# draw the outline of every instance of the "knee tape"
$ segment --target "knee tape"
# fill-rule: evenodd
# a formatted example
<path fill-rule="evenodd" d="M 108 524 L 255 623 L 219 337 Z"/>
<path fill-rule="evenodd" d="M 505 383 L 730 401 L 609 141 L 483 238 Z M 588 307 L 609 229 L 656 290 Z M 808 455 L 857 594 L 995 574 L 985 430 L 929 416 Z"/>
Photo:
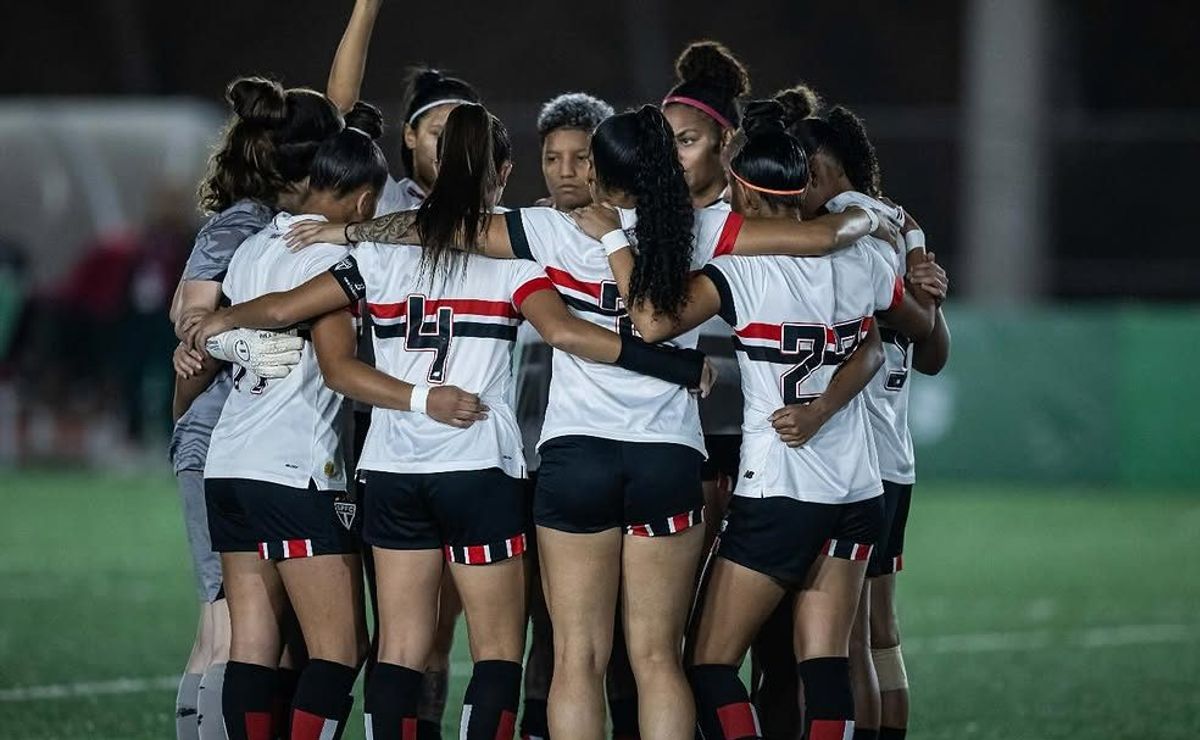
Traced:
<path fill-rule="evenodd" d="M 876 649 L 871 650 L 872 658 L 878 679 L 880 692 L 903 690 L 908 689 L 908 681 L 900 644 L 890 648 Z"/>

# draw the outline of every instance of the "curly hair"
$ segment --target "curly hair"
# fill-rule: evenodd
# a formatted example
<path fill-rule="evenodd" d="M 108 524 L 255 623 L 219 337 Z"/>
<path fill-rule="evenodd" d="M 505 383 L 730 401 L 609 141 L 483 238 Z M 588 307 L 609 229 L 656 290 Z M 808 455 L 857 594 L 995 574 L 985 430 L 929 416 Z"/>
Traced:
<path fill-rule="evenodd" d="M 784 111 L 783 118 L 785 126 L 790 128 L 800 121 L 804 119 L 820 115 L 824 105 L 823 99 L 808 83 L 800 82 L 795 86 L 777 91 L 772 97 L 782 105 Z"/>
<path fill-rule="evenodd" d="M 321 142 L 341 130 L 343 123 L 335 105 L 322 94 L 306 88 L 284 89 L 280 83 L 260 77 L 243 77 L 230 82 L 225 96 L 233 114 L 216 149 L 210 157 L 206 174 L 199 187 L 200 207 L 207 212 L 220 212 L 241 199 L 253 199 L 273 207 L 279 194 L 291 183 L 301 180 L 307 175 Z"/>
<path fill-rule="evenodd" d="M 649 301 L 658 311 L 675 318 L 685 304 L 694 243 L 693 226 L 695 215 L 668 122 L 657 107 L 647 105 L 634 112 L 626 112 L 606 119 L 593 134 L 593 162 L 598 180 L 606 187 L 625 191 L 636 199 L 637 223 L 635 230 L 637 247 L 629 294 L 630 301 Z"/>
<path fill-rule="evenodd" d="M 716 111 L 735 127 L 739 125 L 737 101 L 750 93 L 751 88 L 749 75 L 745 67 L 725 45 L 715 41 L 708 40 L 690 43 L 678 57 L 675 63 L 677 82 L 664 99 L 664 105 L 676 102 L 672 98 L 688 98 L 697 100 Z"/>
<path fill-rule="evenodd" d="M 555 130 L 566 128 L 577 129 L 592 133 L 603 120 L 614 114 L 614 110 L 610 104 L 596 97 L 583 93 L 565 93 L 554 98 L 543 105 L 537 119 L 537 130 L 540 137 L 544 140 L 548 134 Z"/>
<path fill-rule="evenodd" d="M 872 197 L 880 197 L 882 190 L 881 171 L 875 149 L 867 134 L 863 121 L 845 106 L 837 105 L 829 109 L 824 117 L 803 119 L 792 129 L 810 158 L 820 151 L 824 151 L 839 162 L 854 189 Z"/>

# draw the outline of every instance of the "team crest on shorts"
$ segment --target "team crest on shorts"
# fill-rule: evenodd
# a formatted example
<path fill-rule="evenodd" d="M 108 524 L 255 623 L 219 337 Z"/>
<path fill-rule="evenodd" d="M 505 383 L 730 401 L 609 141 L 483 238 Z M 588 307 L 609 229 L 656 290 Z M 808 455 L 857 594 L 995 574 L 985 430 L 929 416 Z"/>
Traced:
<path fill-rule="evenodd" d="M 334 505 L 335 512 L 340 522 L 345 529 L 351 530 L 356 514 L 357 504 L 345 501 L 336 501 Z"/>

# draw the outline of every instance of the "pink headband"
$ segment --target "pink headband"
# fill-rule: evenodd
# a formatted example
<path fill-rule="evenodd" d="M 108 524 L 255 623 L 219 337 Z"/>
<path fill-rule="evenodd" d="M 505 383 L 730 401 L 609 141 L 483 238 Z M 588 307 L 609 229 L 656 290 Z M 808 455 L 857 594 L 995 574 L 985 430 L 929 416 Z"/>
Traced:
<path fill-rule="evenodd" d="M 732 129 L 737 128 L 728 119 L 706 103 L 690 97 L 676 95 L 669 96 L 662 101 L 663 107 L 668 104 L 675 103 L 687 105 L 697 109 L 711 117 L 724 128 Z"/>

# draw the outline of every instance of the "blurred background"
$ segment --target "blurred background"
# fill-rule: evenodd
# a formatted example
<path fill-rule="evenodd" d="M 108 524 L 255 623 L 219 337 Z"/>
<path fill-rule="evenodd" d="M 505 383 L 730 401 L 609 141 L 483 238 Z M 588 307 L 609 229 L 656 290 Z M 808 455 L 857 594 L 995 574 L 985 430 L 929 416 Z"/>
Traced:
<path fill-rule="evenodd" d="M 914 377 L 912 417 L 920 477 L 905 616 L 927 661 L 914 657 L 914 724 L 920 737 L 1200 737 L 1200 581 L 1186 569 L 1200 553 L 1200 393 L 1200 267 L 1191 208 L 1200 161 L 1200 80 L 1194 59 L 1200 23 L 1195 3 L 1169 0 L 926 0 L 922 2 L 646 0 L 401 3 L 387 0 L 375 30 L 363 96 L 399 120 L 405 66 L 425 61 L 473 82 L 513 134 L 516 168 L 505 205 L 522 206 L 544 195 L 534 121 L 541 103 L 562 91 L 587 91 L 622 107 L 660 100 L 672 83 L 674 57 L 691 40 L 715 37 L 746 63 L 759 96 L 803 80 L 862 115 L 879 150 L 886 192 L 918 217 L 953 284 L 946 310 L 954 341 L 949 367 L 936 378 Z M 169 673 L 183 663 L 192 617 L 183 533 L 166 461 L 173 335 L 165 313 L 198 223 L 195 188 L 226 115 L 221 96 L 229 79 L 254 72 L 322 90 L 351 0 L 248 0 L 202 3 L 47 0 L 7 6 L 0 97 L 0 499 L 0 723 L 10 737 L 162 737 L 167 733 Z M 1169 718 L 1168 727 L 1122 734 L 1131 700 L 1115 684 L 1141 686 L 1141 714 Z M 384 145 L 399 174 L 398 125 Z M 89 604 L 89 632 L 78 631 L 79 604 Z M 150 682 L 113 689 L 110 679 Z M 63 713 L 63 696 L 82 709 Z"/>

